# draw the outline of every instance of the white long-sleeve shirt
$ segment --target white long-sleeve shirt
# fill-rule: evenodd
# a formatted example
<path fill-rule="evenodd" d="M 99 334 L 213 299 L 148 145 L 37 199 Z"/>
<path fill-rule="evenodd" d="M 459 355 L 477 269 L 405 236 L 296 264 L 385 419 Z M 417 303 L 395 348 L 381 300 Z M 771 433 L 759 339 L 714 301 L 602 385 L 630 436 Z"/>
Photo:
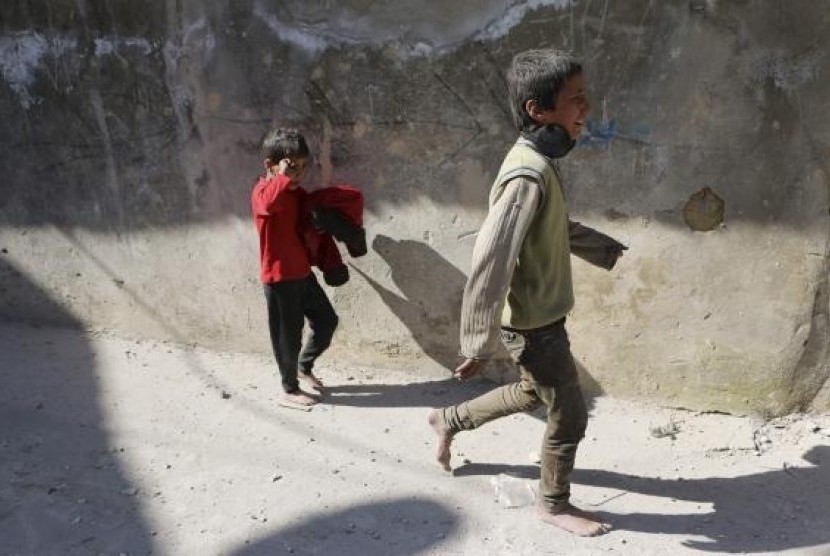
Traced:
<path fill-rule="evenodd" d="M 504 192 L 489 210 L 478 234 L 473 251 L 470 275 L 464 290 L 461 314 L 461 353 L 464 357 L 478 359 L 489 359 L 498 352 L 501 317 L 508 289 L 524 238 L 543 199 L 540 186 L 529 178 L 519 177 L 508 182 L 504 187 Z"/>

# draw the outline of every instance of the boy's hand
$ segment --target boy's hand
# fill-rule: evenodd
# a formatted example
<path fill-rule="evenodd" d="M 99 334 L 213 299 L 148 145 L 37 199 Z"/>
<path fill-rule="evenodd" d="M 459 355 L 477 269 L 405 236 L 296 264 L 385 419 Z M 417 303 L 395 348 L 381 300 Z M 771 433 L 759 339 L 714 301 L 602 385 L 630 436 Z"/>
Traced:
<path fill-rule="evenodd" d="M 285 176 L 289 178 L 294 178 L 296 174 L 296 166 L 294 162 L 287 158 L 279 160 L 278 166 L 277 173 Z"/>
<path fill-rule="evenodd" d="M 480 360 L 468 358 L 456 368 L 453 374 L 458 379 L 463 381 L 472 377 L 479 373 L 483 368 L 486 362 L 485 360 Z"/>
<path fill-rule="evenodd" d="M 623 256 L 625 250 L 629 250 L 627 246 L 621 244 L 618 246 L 613 247 L 609 249 L 610 263 L 610 268 L 614 267 L 619 259 Z"/>

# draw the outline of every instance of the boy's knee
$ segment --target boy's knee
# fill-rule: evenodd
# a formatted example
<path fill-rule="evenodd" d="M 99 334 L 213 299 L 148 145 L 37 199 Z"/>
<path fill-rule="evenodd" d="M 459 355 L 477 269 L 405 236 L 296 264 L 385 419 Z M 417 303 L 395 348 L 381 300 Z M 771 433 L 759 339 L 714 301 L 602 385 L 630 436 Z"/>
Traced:
<path fill-rule="evenodd" d="M 575 431 L 578 435 L 578 439 L 581 440 L 585 435 L 587 429 L 588 419 L 588 415 L 587 410 L 585 410 L 583 405 L 583 411 L 578 417 L 575 424 Z"/>
<path fill-rule="evenodd" d="M 573 444 L 577 443 L 583 439 L 587 430 L 588 416 L 587 409 L 584 403 L 561 408 L 559 414 L 554 417 L 549 416 L 549 419 L 553 418 L 554 422 L 548 423 L 554 427 L 549 429 L 549 440 L 555 444 Z"/>
<path fill-rule="evenodd" d="M 324 319 L 317 323 L 317 336 L 327 347 L 330 342 L 339 324 L 339 317 L 333 312 Z"/>
<path fill-rule="evenodd" d="M 580 440 L 584 437 L 588 421 L 588 414 L 587 407 L 582 396 L 581 392 L 578 392 L 568 413 L 570 414 L 568 418 L 572 435 Z"/>

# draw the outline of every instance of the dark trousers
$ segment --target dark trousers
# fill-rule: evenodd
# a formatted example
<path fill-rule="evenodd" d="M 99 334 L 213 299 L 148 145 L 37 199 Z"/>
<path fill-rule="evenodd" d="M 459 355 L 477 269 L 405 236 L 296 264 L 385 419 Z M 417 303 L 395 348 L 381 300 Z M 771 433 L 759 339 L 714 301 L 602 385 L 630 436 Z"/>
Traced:
<path fill-rule="evenodd" d="M 522 331 L 502 329 L 501 337 L 517 365 L 520 375 L 519 382 L 504 385 L 460 405 L 443 409 L 442 417 L 445 424 L 453 432 L 474 429 L 494 419 L 519 412 L 532 410 L 542 404 L 546 406 L 547 423 L 542 442 L 540 492 L 541 504 L 546 510 L 555 513 L 567 507 L 570 494 L 570 481 L 578 445 L 585 434 L 588 416 L 563 319 L 554 324 L 533 330 Z"/>
<path fill-rule="evenodd" d="M 298 372 L 310 373 L 316 360 L 329 346 L 338 322 L 338 318 L 329 300 L 313 274 L 306 278 L 297 280 L 289 280 L 263 284 L 267 303 L 269 328 L 272 346 L 281 377 L 282 385 L 285 392 L 290 393 L 299 391 Z M 310 331 L 303 346 L 303 330 L 306 318 L 309 323 Z"/>

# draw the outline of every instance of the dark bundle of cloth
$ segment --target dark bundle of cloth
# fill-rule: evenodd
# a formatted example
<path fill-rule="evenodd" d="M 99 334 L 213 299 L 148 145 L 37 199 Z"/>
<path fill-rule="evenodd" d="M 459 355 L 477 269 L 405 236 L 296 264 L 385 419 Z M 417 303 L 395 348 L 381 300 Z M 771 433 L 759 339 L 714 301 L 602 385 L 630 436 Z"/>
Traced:
<path fill-rule="evenodd" d="M 366 235 L 363 226 L 363 214 L 364 200 L 363 195 L 357 188 L 347 185 L 339 185 L 312 191 L 304 196 L 301 209 L 302 235 L 309 254 L 311 264 L 317 266 L 323 274 L 325 282 L 331 286 L 339 286 L 347 282 L 349 278 L 348 268 L 343 261 L 335 240 L 345 244 L 348 252 L 352 257 L 360 257 L 367 253 Z"/>

